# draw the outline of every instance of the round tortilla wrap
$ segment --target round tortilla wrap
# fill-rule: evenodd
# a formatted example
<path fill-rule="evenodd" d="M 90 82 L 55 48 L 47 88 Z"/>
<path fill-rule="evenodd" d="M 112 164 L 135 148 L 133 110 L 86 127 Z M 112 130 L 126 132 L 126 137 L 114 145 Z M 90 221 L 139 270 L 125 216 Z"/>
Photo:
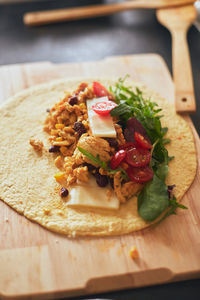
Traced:
<path fill-rule="evenodd" d="M 47 115 L 46 109 L 51 107 L 57 102 L 64 97 L 64 91 L 74 91 L 81 82 L 92 82 L 94 79 L 66 80 L 63 79 L 28 89 L 18 94 L 7 101 L 0 109 L 0 138 L 1 142 L 0 163 L 0 198 L 11 207 L 28 218 L 40 224 L 50 230 L 70 236 L 79 235 L 103 236 L 104 235 L 119 235 L 142 229 L 150 225 L 139 216 L 137 210 L 137 199 L 135 196 L 125 204 L 120 205 L 119 211 L 112 211 L 100 209 L 84 208 L 78 208 L 74 209 L 66 206 L 66 202 L 59 195 L 60 185 L 54 180 L 54 174 L 59 171 L 54 164 L 55 155 L 47 151 L 50 146 L 48 139 L 48 134 L 43 131 L 44 121 Z M 176 156 L 169 164 L 169 174 L 167 178 L 167 184 L 171 185 L 176 184 L 175 195 L 179 201 L 191 185 L 195 176 L 196 170 L 196 155 L 195 146 L 192 133 L 188 125 L 183 118 L 176 114 L 174 107 L 159 96 L 142 85 L 131 81 L 132 86 L 138 86 L 143 92 L 145 96 L 151 97 L 152 101 L 157 102 L 163 109 L 162 113 L 164 116 L 161 120 L 163 127 L 169 127 L 166 137 L 171 138 L 171 142 L 167 147 L 170 156 Z M 29 143 L 30 138 L 35 138 L 43 141 L 44 147 L 42 155 L 33 150 Z M 115 81 L 95 79 L 101 82 L 107 87 L 114 84 Z M 97 186 L 97 195 L 100 187 Z"/>

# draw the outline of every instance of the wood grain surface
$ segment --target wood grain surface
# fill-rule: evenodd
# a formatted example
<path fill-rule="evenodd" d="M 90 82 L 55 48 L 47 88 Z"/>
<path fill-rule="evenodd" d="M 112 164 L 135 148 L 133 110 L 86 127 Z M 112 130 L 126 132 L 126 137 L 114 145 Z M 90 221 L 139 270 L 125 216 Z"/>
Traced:
<path fill-rule="evenodd" d="M 197 148 L 198 162 L 198 170 L 197 175 L 190 189 L 184 197 L 183 204 L 189 206 L 188 210 L 179 210 L 177 216 L 171 216 L 158 226 L 119 237 L 93 238 L 80 238 L 72 239 L 53 233 L 30 221 L 15 212 L 0 200 L 0 297 L 12 299 L 17 298 L 22 299 L 26 297 L 33 299 L 65 297 L 143 286 L 195 278 L 200 275 L 200 203 L 199 199 L 200 185 L 199 165 L 200 159 L 200 144 L 198 136 L 189 117 L 185 116 L 186 121 L 190 124 L 194 134 Z M 119 77 L 130 73 L 131 78 L 142 82 L 162 95 L 169 101 L 173 101 L 173 85 L 170 75 L 162 58 L 152 54 L 115 57 L 111 57 L 99 62 L 93 62 L 55 65 L 47 62 L 19 65 L 13 65 L 0 67 L 0 103 L 4 102 L 8 97 L 25 88 L 57 78 L 68 77 L 93 76 Z M 136 246 L 139 252 L 139 259 L 132 260 L 129 255 L 129 251 L 132 246 Z"/>

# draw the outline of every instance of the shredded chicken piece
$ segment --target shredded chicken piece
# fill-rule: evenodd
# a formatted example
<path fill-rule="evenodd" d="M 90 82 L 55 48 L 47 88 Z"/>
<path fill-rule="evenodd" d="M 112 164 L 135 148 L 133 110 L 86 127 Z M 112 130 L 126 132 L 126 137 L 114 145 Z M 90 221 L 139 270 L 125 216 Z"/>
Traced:
<path fill-rule="evenodd" d="M 98 168 L 99 166 L 92 161 L 78 150 L 77 145 L 96 157 L 98 154 L 100 161 L 109 162 L 114 153 L 117 151 L 117 147 L 125 143 L 125 140 L 122 129 L 117 123 L 118 119 L 114 116 L 113 120 L 116 132 L 116 137 L 113 143 L 113 139 L 97 137 L 92 136 L 91 130 L 89 125 L 87 108 L 86 104 L 86 100 L 91 99 L 95 97 L 92 85 L 91 86 L 83 82 L 79 86 L 73 93 L 67 93 L 63 99 L 57 103 L 48 111 L 48 115 L 45 122 L 44 130 L 50 134 L 49 140 L 53 146 L 57 146 L 58 150 L 58 155 L 54 162 L 57 168 L 65 172 L 59 172 L 55 175 L 55 179 L 62 184 L 63 182 L 68 186 L 74 183 L 78 180 L 85 182 L 89 181 L 89 175 L 88 166 L 85 166 L 85 162 Z M 143 186 L 142 184 L 138 184 L 131 181 L 125 182 L 122 179 L 120 171 L 115 174 L 111 174 L 111 173 L 102 168 L 98 169 L 94 168 L 89 172 L 98 172 L 102 175 L 108 176 L 113 184 L 114 190 L 121 203 L 125 203 L 129 198 L 136 194 Z M 42 142 L 31 139 L 30 143 L 36 151 L 41 151 L 43 146 Z M 120 166 L 125 170 L 129 167 L 124 161 Z"/>
<path fill-rule="evenodd" d="M 138 191 L 142 189 L 143 185 L 142 184 L 131 182 L 133 181 L 126 182 L 123 184 L 122 182 L 121 173 L 119 170 L 114 176 L 114 190 L 117 196 L 121 203 L 125 203 L 128 199 L 132 197 L 136 194 L 138 193 Z"/>
<path fill-rule="evenodd" d="M 75 169 L 74 168 L 73 174 L 77 179 L 83 182 L 88 182 L 89 180 L 89 174 L 88 169 L 85 165 L 84 167 L 79 167 Z"/>
<path fill-rule="evenodd" d="M 80 147 L 92 154 L 95 158 L 98 154 L 101 161 L 109 161 L 111 158 L 110 153 L 110 149 L 111 149 L 108 142 L 105 140 L 101 138 L 92 136 L 88 136 L 87 134 L 83 134 L 79 140 L 78 145 Z M 80 152 L 77 148 L 74 153 L 76 164 L 80 163 L 82 160 L 82 163 L 85 162 L 89 163 L 95 166 L 97 166 L 94 162 L 90 160 L 81 153 Z"/>
<path fill-rule="evenodd" d="M 123 195 L 126 199 L 128 199 L 135 195 L 143 188 L 143 184 L 136 183 L 132 181 L 130 181 L 125 183 L 121 186 L 121 190 Z"/>
<path fill-rule="evenodd" d="M 122 130 L 123 129 L 119 126 L 121 125 L 115 124 L 115 126 L 114 124 L 117 135 L 117 140 L 119 145 L 121 145 L 125 143 L 126 143 Z"/>

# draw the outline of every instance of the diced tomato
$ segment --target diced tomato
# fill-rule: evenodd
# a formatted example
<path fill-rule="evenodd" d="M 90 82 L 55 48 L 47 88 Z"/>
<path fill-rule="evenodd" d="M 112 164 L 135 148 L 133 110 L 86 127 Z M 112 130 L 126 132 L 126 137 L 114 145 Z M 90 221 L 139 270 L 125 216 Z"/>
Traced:
<path fill-rule="evenodd" d="M 143 167 L 149 164 L 149 163 L 151 159 L 151 153 L 147 149 L 135 147 L 128 150 L 126 154 L 126 161 L 130 166 L 137 167 Z"/>
<path fill-rule="evenodd" d="M 93 82 L 93 90 L 96 97 L 101 97 L 108 96 L 110 95 L 106 88 L 98 82 Z"/>
<path fill-rule="evenodd" d="M 95 112 L 101 115 L 108 115 L 111 110 L 118 105 L 115 102 L 111 101 L 105 101 L 103 102 L 99 102 L 93 105 L 92 108 Z"/>
<path fill-rule="evenodd" d="M 132 142 L 127 142 L 127 143 L 120 145 L 119 149 L 122 150 L 126 150 L 127 151 L 131 149 L 132 148 L 136 148 L 136 144 Z"/>
<path fill-rule="evenodd" d="M 126 153 L 126 151 L 124 150 L 120 150 L 116 152 L 113 156 L 110 162 L 110 166 L 112 170 L 113 168 L 113 170 L 117 168 L 121 162 L 125 159 Z"/>
<path fill-rule="evenodd" d="M 128 176 L 133 182 L 140 183 L 144 183 L 151 180 L 153 177 L 153 173 L 152 169 L 148 166 L 141 168 L 135 168 L 129 167 L 126 171 L 128 175 Z"/>
<path fill-rule="evenodd" d="M 138 132 L 135 132 L 134 134 L 134 138 L 137 144 L 141 147 L 145 149 L 151 149 L 152 147 L 152 146 L 149 141 L 147 141 L 143 135 Z"/>

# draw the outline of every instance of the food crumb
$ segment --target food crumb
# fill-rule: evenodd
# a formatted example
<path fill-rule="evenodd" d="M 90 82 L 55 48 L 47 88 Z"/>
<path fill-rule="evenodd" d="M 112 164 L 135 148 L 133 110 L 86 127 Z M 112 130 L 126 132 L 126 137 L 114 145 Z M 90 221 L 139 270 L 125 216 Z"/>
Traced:
<path fill-rule="evenodd" d="M 77 237 L 76 236 L 76 231 L 72 231 L 71 236 L 73 238 Z"/>
<path fill-rule="evenodd" d="M 5 221 L 5 222 L 9 222 L 9 220 L 6 216 Z"/>
<path fill-rule="evenodd" d="M 49 215 L 50 211 L 50 209 L 46 209 L 46 208 L 43 210 L 45 215 Z"/>
<path fill-rule="evenodd" d="M 43 150 L 43 142 L 42 142 L 39 140 L 34 139 L 30 139 L 29 141 L 30 145 L 34 148 L 35 151 L 39 152 Z"/>
<path fill-rule="evenodd" d="M 130 250 L 129 249 L 129 254 L 132 259 L 135 259 L 139 257 L 139 253 L 136 247 L 137 246 L 132 246 Z"/>
<path fill-rule="evenodd" d="M 59 241 L 58 240 L 55 241 L 58 245 Z"/>

